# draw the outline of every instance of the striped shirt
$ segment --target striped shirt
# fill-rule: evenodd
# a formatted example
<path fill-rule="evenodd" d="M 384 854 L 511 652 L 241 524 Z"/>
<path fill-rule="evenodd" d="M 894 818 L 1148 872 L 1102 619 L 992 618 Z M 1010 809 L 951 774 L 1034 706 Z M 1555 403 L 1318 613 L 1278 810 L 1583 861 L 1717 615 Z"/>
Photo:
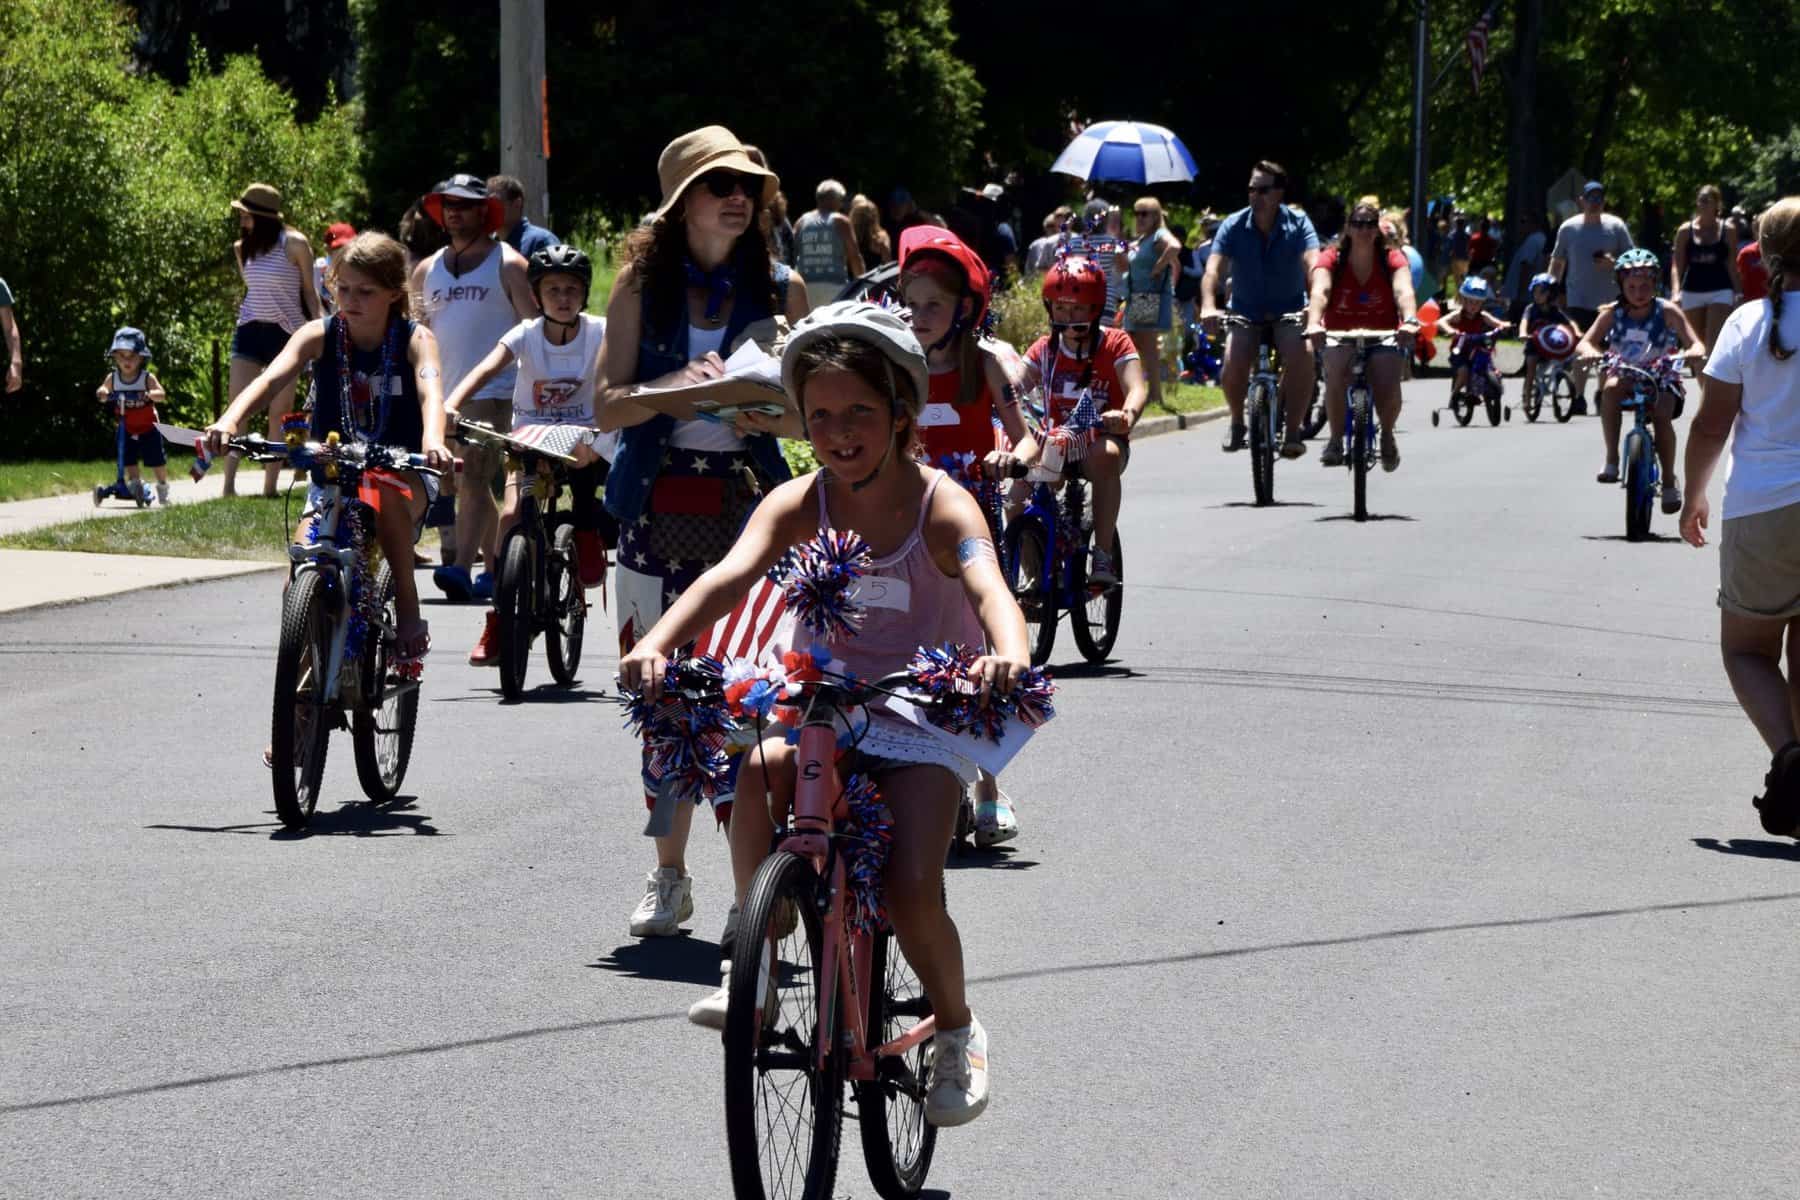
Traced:
<path fill-rule="evenodd" d="M 306 321 L 301 302 L 301 271 L 286 253 L 287 233 L 284 229 L 271 249 L 246 262 L 240 259 L 240 271 L 247 289 L 237 315 L 238 325 L 261 321 L 278 325 L 286 333 L 291 334 Z"/>

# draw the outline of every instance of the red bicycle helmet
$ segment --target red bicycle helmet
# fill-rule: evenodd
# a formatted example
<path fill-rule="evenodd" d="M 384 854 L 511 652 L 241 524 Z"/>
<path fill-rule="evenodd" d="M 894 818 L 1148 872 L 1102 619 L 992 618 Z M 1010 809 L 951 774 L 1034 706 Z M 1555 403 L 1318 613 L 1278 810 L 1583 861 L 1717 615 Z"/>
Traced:
<path fill-rule="evenodd" d="M 1041 288 L 1041 294 L 1046 306 L 1056 301 L 1067 301 L 1099 309 L 1104 307 L 1107 287 L 1105 276 L 1098 266 L 1086 258 L 1074 257 L 1057 260 L 1046 273 Z"/>
<path fill-rule="evenodd" d="M 981 257 L 952 232 L 936 226 L 920 224 L 907 228 L 900 235 L 898 254 L 899 271 L 902 281 L 910 273 L 924 273 L 930 270 L 934 260 L 947 261 L 964 282 L 963 292 L 975 300 L 975 308 L 966 327 L 979 328 L 986 314 L 990 301 L 991 274 Z"/>

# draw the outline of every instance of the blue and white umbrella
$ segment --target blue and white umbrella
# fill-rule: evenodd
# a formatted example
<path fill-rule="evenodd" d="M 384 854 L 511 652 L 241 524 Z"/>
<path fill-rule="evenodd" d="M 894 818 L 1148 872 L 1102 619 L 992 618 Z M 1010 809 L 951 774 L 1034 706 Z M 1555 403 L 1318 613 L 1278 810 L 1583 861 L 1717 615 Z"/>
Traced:
<path fill-rule="evenodd" d="M 1101 121 L 1086 127 L 1062 153 L 1050 169 L 1090 181 L 1112 181 L 1150 184 L 1193 180 L 1198 170 L 1191 154 L 1174 133 L 1163 126 L 1133 121 Z"/>

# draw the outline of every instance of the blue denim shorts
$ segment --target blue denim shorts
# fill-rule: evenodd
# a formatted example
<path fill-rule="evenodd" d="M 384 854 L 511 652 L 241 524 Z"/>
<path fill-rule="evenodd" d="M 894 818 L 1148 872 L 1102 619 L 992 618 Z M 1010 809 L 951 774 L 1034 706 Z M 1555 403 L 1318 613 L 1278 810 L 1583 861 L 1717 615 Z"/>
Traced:
<path fill-rule="evenodd" d="M 266 368 L 286 345 L 290 335 L 276 323 L 263 321 L 252 321 L 238 325 L 234 333 L 231 346 L 231 357 L 248 359 Z"/>
<path fill-rule="evenodd" d="M 124 463 L 129 466 L 141 464 L 151 468 L 162 467 L 167 463 L 163 435 L 153 429 L 147 433 L 136 435 L 126 435 L 124 439 Z"/>

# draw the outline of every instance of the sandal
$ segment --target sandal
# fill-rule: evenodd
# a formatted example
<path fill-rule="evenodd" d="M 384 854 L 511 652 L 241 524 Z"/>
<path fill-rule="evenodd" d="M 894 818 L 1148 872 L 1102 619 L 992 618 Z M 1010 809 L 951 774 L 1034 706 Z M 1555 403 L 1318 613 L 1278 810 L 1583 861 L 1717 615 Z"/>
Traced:
<path fill-rule="evenodd" d="M 427 621 L 421 619 L 411 623 L 403 624 L 398 632 L 392 660 L 392 669 L 395 674 L 416 680 L 422 672 L 423 662 L 430 649 L 429 625 Z"/>
<path fill-rule="evenodd" d="M 1800 769 L 1800 742 L 1790 741 L 1773 755 L 1770 769 L 1765 777 L 1765 794 L 1752 800 L 1753 806 L 1759 813 L 1763 829 L 1771 835 L 1793 837 L 1800 826 Z"/>
<path fill-rule="evenodd" d="M 1618 462 L 1609 462 L 1596 478 L 1600 484 L 1614 484 L 1619 482 L 1620 477 Z"/>

